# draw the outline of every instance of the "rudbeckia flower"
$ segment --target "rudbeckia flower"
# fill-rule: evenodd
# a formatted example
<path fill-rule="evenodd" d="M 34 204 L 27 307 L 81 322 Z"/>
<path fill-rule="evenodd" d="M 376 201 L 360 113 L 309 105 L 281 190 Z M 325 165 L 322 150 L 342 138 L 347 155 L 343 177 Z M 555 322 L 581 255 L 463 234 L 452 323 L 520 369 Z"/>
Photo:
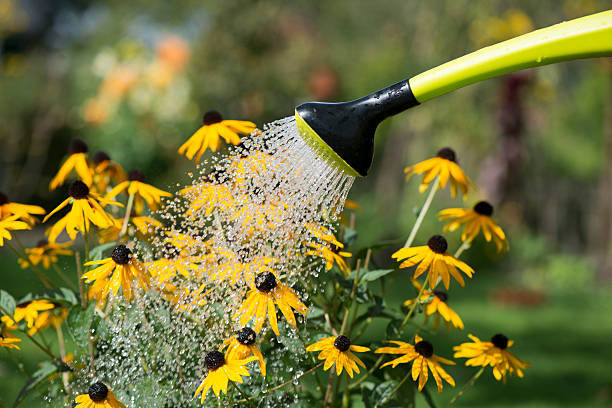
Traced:
<path fill-rule="evenodd" d="M 414 345 L 399 341 L 388 341 L 399 347 L 383 347 L 376 350 L 375 353 L 398 354 L 404 355 L 382 365 L 381 368 L 391 365 L 394 369 L 399 364 L 412 362 L 412 378 L 415 383 L 418 379 L 418 388 L 420 392 L 423 389 L 429 377 L 430 370 L 436 382 L 438 392 L 441 392 L 443 388 L 443 380 L 454 387 L 455 383 L 452 377 L 444 370 L 440 364 L 454 365 L 454 362 L 435 355 L 433 345 L 429 342 L 423 340 L 420 336 L 415 335 Z"/>
<path fill-rule="evenodd" d="M 88 283 L 96 282 L 102 280 L 103 284 L 103 288 L 98 301 L 103 303 L 110 291 L 115 296 L 121 286 L 123 296 L 129 301 L 132 297 L 132 284 L 135 278 L 142 288 L 148 288 L 149 284 L 148 275 L 142 263 L 133 257 L 132 251 L 124 245 L 120 244 L 115 247 L 112 252 L 111 257 L 96 261 L 86 262 L 84 266 L 101 265 L 85 273 L 82 277 Z"/>
<path fill-rule="evenodd" d="M 78 405 L 74 408 L 125 408 L 125 405 L 118 400 L 110 389 L 105 384 L 98 382 L 90 386 L 87 394 L 83 394 L 76 397 L 75 401 Z"/>
<path fill-rule="evenodd" d="M 485 201 L 480 201 L 471 209 L 456 208 L 446 209 L 439 212 L 438 216 L 441 221 L 449 221 L 444 227 L 444 231 L 454 231 L 464 224 L 464 227 L 461 237 L 462 241 L 472 242 L 477 235 L 482 231 L 487 242 L 494 241 L 497 247 L 498 252 L 508 248 L 508 242 L 505 234 L 502 230 L 491 217 L 493 213 L 493 206 Z"/>
<path fill-rule="evenodd" d="M 421 303 L 426 302 L 425 309 L 426 320 L 430 315 L 435 315 L 433 327 L 437 329 L 441 316 L 446 322 L 447 329 L 449 329 L 451 324 L 456 328 L 463 329 L 464 325 L 461 319 L 457 313 L 449 307 L 447 303 L 448 297 L 447 293 L 439 290 L 423 290 L 420 300 Z M 413 305 L 417 298 L 404 301 L 404 306 L 409 306 Z M 418 281 L 413 280 L 413 284 L 420 293 L 422 286 Z"/>
<path fill-rule="evenodd" d="M 292 308 L 301 314 L 306 316 L 308 309 L 297 297 L 292 289 L 280 282 L 272 272 L 267 271 L 258 274 L 255 278 L 253 282 L 249 282 L 252 289 L 247 293 L 247 297 L 238 310 L 234 317 L 239 319 L 239 324 L 243 326 L 254 317 L 255 332 L 259 333 L 263 326 L 267 314 L 271 326 L 275 334 L 279 336 L 275 303 L 291 326 L 297 328 L 297 323 Z"/>
<path fill-rule="evenodd" d="M 225 340 L 220 350 L 221 352 L 226 346 L 225 358 L 229 360 L 243 360 L 250 356 L 254 356 L 258 359 L 261 374 L 265 377 L 266 375 L 266 364 L 260 351 L 255 344 L 256 334 L 254 330 L 248 327 L 243 327 L 237 334 Z"/>
<path fill-rule="evenodd" d="M 4 239 L 11 240 L 12 236 L 9 231 L 16 230 L 23 230 L 32 228 L 28 224 L 22 221 L 18 221 L 19 215 L 13 215 L 0 221 L 0 247 L 4 245 Z"/>
<path fill-rule="evenodd" d="M 475 336 L 469 334 L 468 336 L 473 342 L 467 342 L 453 348 L 455 358 L 469 358 L 466 362 L 466 366 L 480 366 L 484 367 L 489 366 L 493 367 L 493 374 L 496 380 L 506 382 L 506 373 L 515 374 L 522 379 L 524 376 L 523 370 L 530 366 L 528 362 L 523 362 L 507 350 L 515 343 L 502 334 L 497 334 L 493 336 L 489 342 L 484 342 Z"/>
<path fill-rule="evenodd" d="M 73 139 L 70 144 L 69 151 L 69 158 L 63 163 L 55 177 L 51 181 L 49 187 L 52 192 L 54 190 L 59 186 L 63 184 L 66 178 L 73 169 L 74 169 L 83 182 L 89 187 L 92 183 L 92 177 L 85 153 L 86 153 L 88 149 L 86 143 L 79 139 Z"/>
<path fill-rule="evenodd" d="M 22 204 L 18 203 L 10 202 L 7 195 L 1 192 L 0 193 L 0 220 L 15 215 L 20 219 L 29 223 L 29 224 L 33 224 L 35 222 L 35 218 L 31 215 L 41 215 L 45 214 L 45 210 L 39 206 Z"/>
<path fill-rule="evenodd" d="M 11 348 L 18 350 L 21 348 L 15 343 L 20 343 L 21 339 L 13 335 L 9 330 L 16 330 L 17 326 L 14 320 L 10 316 L 3 315 L 0 319 L 0 347 Z"/>
<path fill-rule="evenodd" d="M 38 242 L 36 248 L 29 248 L 25 250 L 28 259 L 19 258 L 19 262 L 22 268 L 26 268 L 32 265 L 37 265 L 41 262 L 44 269 L 49 269 L 50 265 L 58 262 L 58 255 L 68 256 L 73 254 L 72 250 L 65 249 L 74 243 L 71 241 L 64 243 L 54 243 L 44 239 Z"/>
<path fill-rule="evenodd" d="M 32 328 L 40 312 L 52 309 L 56 306 L 48 300 L 34 300 L 22 306 L 16 307 L 14 314 L 14 319 L 16 323 L 22 320 L 26 321 L 28 328 Z"/>
<path fill-rule="evenodd" d="M 204 380 L 195 392 L 194 397 L 201 393 L 201 403 L 203 404 L 208 391 L 211 387 L 218 398 L 221 391 L 227 394 L 228 381 L 243 383 L 242 376 L 251 376 L 244 365 L 256 359 L 256 357 L 250 357 L 246 359 L 238 360 L 230 360 L 225 358 L 224 354 L 219 351 L 211 351 L 205 357 L 205 362 L 209 372 Z"/>
<path fill-rule="evenodd" d="M 440 277 L 446 289 L 449 289 L 450 277 L 451 275 L 461 286 L 465 286 L 465 282 L 459 271 L 461 271 L 471 278 L 474 271 L 470 266 L 452 256 L 446 252 L 448 247 L 446 239 L 442 236 L 438 235 L 434 235 L 428 240 L 427 245 L 400 249 L 391 256 L 398 261 L 403 261 L 398 268 L 405 268 L 418 265 L 414 274 L 413 279 L 417 278 L 426 271 L 428 271 L 430 289 L 434 289 L 438 282 L 438 277 Z"/>
<path fill-rule="evenodd" d="M 111 160 L 109 155 L 105 152 L 99 151 L 93 155 L 93 182 L 92 187 L 97 193 L 102 194 L 106 193 L 111 181 L 115 184 L 118 184 L 126 180 L 127 177 L 125 172 L 119 164 Z"/>
<path fill-rule="evenodd" d="M 183 154 L 189 159 L 193 159 L 194 155 L 196 156 L 195 161 L 198 162 L 202 154 L 209 148 L 211 151 L 215 152 L 219 146 L 219 138 L 222 137 L 226 143 L 237 145 L 241 143 L 238 133 L 245 134 L 249 134 L 255 130 L 256 126 L 254 123 L 246 121 L 228 120 L 224 120 L 219 112 L 215 111 L 207 111 L 203 117 L 203 126 L 199 129 L 179 148 L 178 153 Z"/>
<path fill-rule="evenodd" d="M 208 217 L 216 207 L 221 210 L 228 211 L 232 209 L 236 206 L 236 202 L 229 187 L 224 184 L 218 184 L 207 178 L 201 182 L 180 190 L 179 194 L 183 195 L 189 201 L 189 205 L 185 214 L 192 217 L 199 217 L 201 210 Z"/>
<path fill-rule="evenodd" d="M 68 315 L 68 310 L 64 308 L 58 307 L 54 307 L 54 309 L 47 310 L 40 313 L 38 315 L 35 319 L 33 326 L 28 330 L 28 334 L 31 336 L 51 326 L 57 329 Z"/>
<path fill-rule="evenodd" d="M 153 278 L 160 284 L 173 279 L 178 273 L 187 279 L 191 274 L 192 270 L 197 269 L 197 265 L 186 258 L 180 257 L 180 250 L 170 244 L 167 244 L 163 252 L 163 257 L 159 259 L 146 263 L 145 266 Z"/>
<path fill-rule="evenodd" d="M 322 258 L 326 261 L 326 270 L 330 270 L 335 263 L 346 278 L 350 273 L 350 269 L 344 258 L 348 258 L 352 256 L 350 252 L 341 251 L 344 247 L 344 245 L 336 240 L 336 244 L 330 243 L 327 245 L 315 243 L 308 244 L 313 250 L 306 251 L 306 255 L 318 256 Z"/>
<path fill-rule="evenodd" d="M 366 369 L 365 364 L 352 352 L 362 352 L 371 351 L 367 347 L 352 345 L 350 339 L 344 335 L 340 335 L 336 337 L 333 336 L 324 338 L 313 344 L 306 347 L 306 352 L 321 351 L 318 356 L 318 360 L 325 360 L 324 371 L 327 371 L 334 363 L 336 366 L 336 373 L 339 376 L 344 368 L 352 379 L 353 377 L 353 372 L 360 373 L 358 365 Z"/>
<path fill-rule="evenodd" d="M 72 204 L 70 212 L 52 226 L 49 232 L 49 241 L 53 243 L 64 228 L 72 240 L 74 240 L 78 231 L 84 232 L 90 230 L 90 222 L 101 228 L 106 228 L 113 225 L 112 217 L 105 212 L 102 207 L 108 204 L 122 206 L 122 204 L 104 199 L 102 201 L 98 195 L 90 191 L 86 184 L 77 180 L 70 185 L 69 192 L 70 196 L 44 218 L 43 223 L 47 221 L 50 217 L 62 209 L 70 203 Z"/>
<path fill-rule="evenodd" d="M 451 149 L 447 147 L 440 150 L 435 157 L 426 160 L 408 167 L 404 170 L 407 181 L 413 174 L 424 174 L 419 188 L 420 192 L 424 192 L 435 178 L 439 175 L 439 187 L 444 189 L 449 181 L 452 197 L 455 197 L 458 189 L 463 193 L 463 195 L 467 194 L 471 184 L 473 187 L 473 182 L 465 175 L 463 171 L 456 162 L 456 153 Z"/>
<path fill-rule="evenodd" d="M 128 195 L 134 195 L 135 197 L 134 207 L 136 214 L 141 214 L 144 208 L 142 200 L 146 201 L 149 207 L 152 211 L 156 211 L 158 209 L 161 202 L 161 197 L 170 197 L 172 194 L 156 188 L 148 184 L 144 183 L 144 175 L 140 169 L 133 169 L 128 173 L 127 180 L 117 185 L 105 196 L 105 200 L 115 198 L 120 192 L 127 190 Z"/>

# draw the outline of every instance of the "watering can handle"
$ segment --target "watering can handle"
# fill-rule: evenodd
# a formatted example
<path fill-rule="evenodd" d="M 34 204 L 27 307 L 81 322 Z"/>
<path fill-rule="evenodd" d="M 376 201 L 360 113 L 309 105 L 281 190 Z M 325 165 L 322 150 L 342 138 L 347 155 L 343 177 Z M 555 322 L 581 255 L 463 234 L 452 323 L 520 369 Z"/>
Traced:
<path fill-rule="evenodd" d="M 546 65 L 558 62 L 584 58 L 612 56 L 612 10 L 603 12 L 576 19 L 538 30 L 479 50 L 436 67 L 409 79 L 410 89 L 418 102 L 423 102 L 470 84 L 504 74 L 528 68 Z"/>

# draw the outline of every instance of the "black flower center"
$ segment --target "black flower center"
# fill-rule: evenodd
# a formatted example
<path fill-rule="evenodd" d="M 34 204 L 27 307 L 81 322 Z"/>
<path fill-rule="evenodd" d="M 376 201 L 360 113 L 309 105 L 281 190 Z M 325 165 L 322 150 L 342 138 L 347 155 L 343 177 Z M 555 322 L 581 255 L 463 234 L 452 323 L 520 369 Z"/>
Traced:
<path fill-rule="evenodd" d="M 335 349 L 336 347 L 339 351 L 343 352 L 347 351 L 350 347 L 351 346 L 351 342 L 349 338 L 344 335 L 340 335 L 335 339 L 334 343 Z"/>
<path fill-rule="evenodd" d="M 448 244 L 446 240 L 443 236 L 439 235 L 434 235 L 428 240 L 427 244 L 430 249 L 434 252 L 440 254 L 442 254 L 446 252 L 448 247 Z"/>
<path fill-rule="evenodd" d="M 94 154 L 93 159 L 94 164 L 98 165 L 99 164 L 106 161 L 110 161 L 110 157 L 106 152 L 102 151 L 98 151 Z"/>
<path fill-rule="evenodd" d="M 208 369 L 212 371 L 213 371 L 219 368 L 225 364 L 225 360 L 224 355 L 222 352 L 218 351 L 214 350 L 216 351 L 209 352 L 205 357 L 205 363 Z"/>
<path fill-rule="evenodd" d="M 5 194 L 1 192 L 0 193 L 0 205 L 4 205 L 4 204 L 8 203 L 8 196 Z"/>
<path fill-rule="evenodd" d="M 244 345 L 249 345 L 254 344 L 256 338 L 256 334 L 254 330 L 248 327 L 243 327 L 242 329 L 238 331 L 237 336 L 237 338 L 238 342 Z"/>
<path fill-rule="evenodd" d="M 481 201 L 477 203 L 476 203 L 473 208 L 475 212 L 481 215 L 489 216 L 490 217 L 493 213 L 493 206 L 489 203 L 485 201 Z"/>
<path fill-rule="evenodd" d="M 454 162 L 456 162 L 456 154 L 454 150 L 448 147 L 447 147 L 440 149 L 437 153 L 437 157 L 445 159 Z"/>
<path fill-rule="evenodd" d="M 335 244 L 334 243 L 330 243 L 329 245 L 332 252 L 336 254 L 338 254 L 341 250 L 343 248 L 341 248 Z"/>
<path fill-rule="evenodd" d="M 422 356 L 428 358 L 432 356 L 434 351 L 433 345 L 429 342 L 423 340 L 417 343 L 416 343 L 414 347 L 416 352 Z"/>
<path fill-rule="evenodd" d="M 278 284 L 275 275 L 270 272 L 262 272 L 257 275 L 255 279 L 255 285 L 258 290 L 264 292 L 269 292 L 275 288 Z"/>
<path fill-rule="evenodd" d="M 446 292 L 438 290 L 434 290 L 433 293 L 439 300 L 446 303 L 448 299 L 448 295 Z"/>
<path fill-rule="evenodd" d="M 221 122 L 223 119 L 222 115 L 217 111 L 216 110 L 212 110 L 207 112 L 203 115 L 203 124 L 206 125 L 210 125 L 216 123 Z"/>
<path fill-rule="evenodd" d="M 496 347 L 503 350 L 507 348 L 508 344 L 508 338 L 502 334 L 499 334 L 499 333 L 494 335 L 491 339 L 491 343 Z"/>
<path fill-rule="evenodd" d="M 132 254 L 132 251 L 124 245 L 120 244 L 121 245 L 118 245 L 113 249 L 111 257 L 114 262 L 118 264 L 124 265 L 128 263 Z"/>
<path fill-rule="evenodd" d="M 127 176 L 129 181 L 135 181 L 144 182 L 144 173 L 139 169 L 137 168 L 130 171 L 129 172 Z"/>
<path fill-rule="evenodd" d="M 79 180 L 75 180 L 77 181 L 73 181 L 69 187 L 69 195 L 76 199 L 86 199 L 89 193 L 89 189 L 87 185 L 81 181 Z"/>
<path fill-rule="evenodd" d="M 79 139 L 72 139 L 69 146 L 69 153 L 70 155 L 78 153 L 84 153 L 88 151 L 88 149 L 87 145 L 83 140 Z"/>
<path fill-rule="evenodd" d="M 43 239 L 38 241 L 36 246 L 39 248 L 41 248 L 47 246 L 48 244 L 49 243 L 47 239 Z"/>
<path fill-rule="evenodd" d="M 178 255 L 179 251 L 175 246 L 170 243 L 166 243 L 164 248 L 163 255 L 166 259 L 173 259 Z"/>
<path fill-rule="evenodd" d="M 106 400 L 109 391 L 107 386 L 103 382 L 98 382 L 91 385 L 88 390 L 88 394 L 90 398 L 93 402 L 100 403 Z"/>

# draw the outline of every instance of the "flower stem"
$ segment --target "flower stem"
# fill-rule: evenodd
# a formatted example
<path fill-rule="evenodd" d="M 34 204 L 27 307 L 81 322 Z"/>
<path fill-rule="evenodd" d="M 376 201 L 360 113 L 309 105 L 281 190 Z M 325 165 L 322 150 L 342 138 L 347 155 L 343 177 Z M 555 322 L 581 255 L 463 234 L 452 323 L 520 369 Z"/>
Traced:
<path fill-rule="evenodd" d="M 57 288 L 56 284 L 48 279 L 40 269 L 30 262 L 28 256 L 23 252 L 22 252 L 14 246 L 8 241 L 6 241 L 7 245 L 17 256 L 17 257 L 22 259 L 27 262 L 29 267 L 35 272 L 45 287 L 49 289 L 53 287 Z"/>
<path fill-rule="evenodd" d="M 465 392 L 469 388 L 473 385 L 478 378 L 482 375 L 485 369 L 485 366 L 482 366 L 474 375 L 461 389 L 455 396 L 451 399 L 446 407 L 448 408 L 452 406 Z"/>
<path fill-rule="evenodd" d="M 404 246 L 405 247 L 410 247 L 413 242 L 417 232 L 430 206 L 434 196 L 439 186 L 439 176 L 437 176 L 432 183 L 432 186 L 423 206 L 420 211 L 416 221 L 414 225 Z"/>
<path fill-rule="evenodd" d="M 471 244 L 466 240 L 464 241 L 462 241 L 462 243 L 455 253 L 454 256 L 455 258 L 459 258 L 464 251 L 470 248 Z"/>
<path fill-rule="evenodd" d="M 78 281 L 79 291 L 81 301 L 81 305 L 84 310 L 87 306 L 87 299 L 84 288 L 82 280 L 82 270 L 80 257 L 80 253 L 77 251 L 75 251 L 75 256 L 77 276 Z"/>
<path fill-rule="evenodd" d="M 229 381 L 232 386 L 236 389 L 243 398 L 245 402 L 247 402 L 251 407 L 256 408 L 255 404 L 252 402 L 248 395 L 241 390 L 233 381 Z"/>
<path fill-rule="evenodd" d="M 382 406 L 388 402 L 393 396 L 411 376 L 411 372 L 409 372 L 398 384 L 392 391 L 392 392 L 385 397 L 379 404 L 375 405 L 375 408 L 381 406 Z"/>
<path fill-rule="evenodd" d="M 428 272 L 417 296 L 414 303 L 412 305 L 403 321 L 398 330 L 398 333 L 401 333 L 402 330 L 409 320 L 413 315 L 417 305 L 418 304 L 428 282 L 428 278 L 429 272 Z"/>
<path fill-rule="evenodd" d="M 130 194 L 128 198 L 128 200 L 121 230 L 119 236 L 120 238 L 124 236 L 127 231 L 127 228 L 133 204 L 135 195 L 134 194 Z"/>
<path fill-rule="evenodd" d="M 56 273 L 73 289 L 74 289 L 76 292 L 77 288 L 74 283 L 75 282 L 70 281 L 67 276 L 63 273 L 57 264 L 53 263 L 51 265 Z"/>
<path fill-rule="evenodd" d="M 350 306 L 346 309 L 340 330 L 340 334 L 344 334 L 350 313 L 351 310 L 354 306 L 354 299 L 356 292 L 357 285 L 359 277 L 361 259 L 358 259 L 357 261 L 352 289 L 350 296 Z"/>
<path fill-rule="evenodd" d="M 323 408 L 326 408 L 331 401 L 332 387 L 334 378 L 333 371 L 334 370 L 330 370 L 329 378 L 325 395 L 323 404 Z"/>

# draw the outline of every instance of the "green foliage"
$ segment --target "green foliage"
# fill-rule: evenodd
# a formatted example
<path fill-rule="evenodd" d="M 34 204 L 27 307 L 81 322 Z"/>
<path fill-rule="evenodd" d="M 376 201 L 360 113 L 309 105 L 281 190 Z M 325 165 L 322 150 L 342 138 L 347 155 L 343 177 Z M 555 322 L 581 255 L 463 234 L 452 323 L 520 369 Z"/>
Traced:
<path fill-rule="evenodd" d="M 16 306 L 16 302 L 14 298 L 7 292 L 3 290 L 0 290 L 0 307 L 2 307 L 4 313 L 8 314 L 9 316 L 13 316 Z"/>
<path fill-rule="evenodd" d="M 12 407 L 17 407 L 24 400 L 27 395 L 33 391 L 39 386 L 56 374 L 68 371 L 70 371 L 70 369 L 67 365 L 53 361 L 45 361 L 40 364 L 40 367 L 37 371 L 33 373 L 31 377 L 25 385 L 20 391 Z"/>
<path fill-rule="evenodd" d="M 17 305 L 24 304 L 30 302 L 34 300 L 46 300 L 66 306 L 73 306 L 79 304 L 78 296 L 75 292 L 67 288 L 63 288 L 45 290 L 33 293 L 29 293 L 17 301 Z"/>

